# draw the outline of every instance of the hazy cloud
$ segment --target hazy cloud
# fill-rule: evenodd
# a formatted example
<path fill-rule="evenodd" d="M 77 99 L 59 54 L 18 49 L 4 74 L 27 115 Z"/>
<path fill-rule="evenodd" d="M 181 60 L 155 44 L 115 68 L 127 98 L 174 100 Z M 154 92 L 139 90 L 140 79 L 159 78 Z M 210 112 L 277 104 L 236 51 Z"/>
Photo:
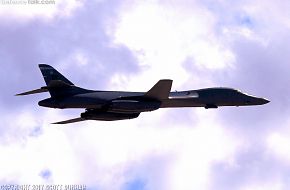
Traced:
<path fill-rule="evenodd" d="M 0 183 L 19 183 L 86 184 L 89 189 L 167 189 L 288 189 L 290 156 L 289 149 L 289 97 L 289 56 L 290 3 L 283 1 L 244 1 L 240 2 L 224 1 L 191 1 L 183 0 L 176 3 L 169 1 L 64 1 L 48 7 L 21 7 L 21 12 L 16 12 L 20 7 L 9 7 L 1 5 L 0 14 L 4 18 L 0 25 L 1 86 L 0 105 L 1 120 L 0 133 L 0 166 Z M 193 89 L 214 86 L 227 86 L 240 89 L 244 92 L 271 99 L 271 103 L 264 106 L 236 108 L 220 108 L 216 110 L 206 110 L 202 108 L 161 110 L 150 113 L 143 113 L 135 120 L 112 122 L 91 121 L 63 126 L 55 126 L 48 123 L 77 116 L 82 110 L 52 110 L 37 107 L 37 102 L 48 95 L 24 97 L 13 97 L 15 93 L 43 86 L 44 82 L 37 66 L 40 63 L 51 64 L 76 84 L 87 88 L 98 89 L 145 91 L 161 78 L 174 78 L 173 90 Z"/>

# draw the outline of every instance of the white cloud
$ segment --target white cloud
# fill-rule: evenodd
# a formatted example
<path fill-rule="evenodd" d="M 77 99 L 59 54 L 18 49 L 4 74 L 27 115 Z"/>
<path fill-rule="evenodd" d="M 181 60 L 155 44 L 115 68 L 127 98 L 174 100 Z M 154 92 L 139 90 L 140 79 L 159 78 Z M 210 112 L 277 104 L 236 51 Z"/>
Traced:
<path fill-rule="evenodd" d="M 265 26 L 269 27 L 273 26 L 273 24 L 277 26 L 285 26 L 289 28 L 290 26 L 290 15 L 289 11 L 290 5 L 289 1 L 277 0 L 279 1 L 274 2 L 270 0 L 257 0 L 255 1 L 249 1 L 243 4 L 242 8 L 248 15 L 252 16 L 258 20 L 260 22 L 257 24 L 264 24 L 259 26 L 261 26 L 261 27 Z M 266 32 L 272 31 L 276 31 L 275 27 L 270 29 L 272 30 L 267 30 Z"/>
<path fill-rule="evenodd" d="M 164 186 L 164 189 L 186 189 L 199 188 L 203 189 L 208 185 L 209 181 L 208 175 L 210 170 L 210 166 L 212 162 L 230 159 L 239 144 L 237 140 L 231 139 L 231 135 L 222 129 L 214 119 L 210 120 L 203 120 L 194 124 L 197 127 L 179 126 L 167 124 L 163 127 L 154 126 L 153 124 L 144 125 L 142 119 L 137 120 L 123 121 L 107 123 L 95 121 L 84 123 L 83 128 L 74 128 L 74 130 L 67 130 L 72 145 L 77 153 L 80 162 L 81 168 L 85 168 L 81 176 L 87 184 L 93 184 L 97 179 L 100 189 L 120 189 L 128 179 L 132 179 L 135 174 L 129 171 L 134 168 L 135 172 L 141 167 L 139 163 L 145 163 L 153 157 L 161 157 L 164 163 L 168 162 L 165 168 L 156 167 L 145 173 L 137 174 L 137 178 L 146 179 L 146 184 L 153 188 Z M 153 176 L 160 172 L 163 176 L 159 176 L 158 184 Z M 86 177 L 93 173 L 95 178 Z"/>
<path fill-rule="evenodd" d="M 280 160 L 289 164 L 290 164 L 290 148 L 289 150 L 290 144 L 290 140 L 288 135 L 285 135 L 288 133 L 282 134 L 281 134 L 277 132 L 269 135 L 267 139 L 268 151 Z"/>
<path fill-rule="evenodd" d="M 24 137 L 25 141 L 13 140 L 6 146 L 0 146 L 0 154 L 5 156 L 0 157 L 0 166 L 5 169 L 0 171 L 0 179 L 10 182 L 19 183 L 84 184 L 88 186 L 97 186 L 102 189 L 121 189 L 129 181 L 135 177 L 145 179 L 146 186 L 154 188 L 167 189 L 190 189 L 194 188 L 205 189 L 209 182 L 210 167 L 212 162 L 230 160 L 239 145 L 238 139 L 232 139 L 232 135 L 227 132 L 220 126 L 214 113 L 207 115 L 211 115 L 207 120 L 201 119 L 192 125 L 196 127 L 166 123 L 166 126 L 157 126 L 159 118 L 153 115 L 135 120 L 112 122 L 89 121 L 72 125 L 58 125 L 42 124 L 60 120 L 66 117 L 63 110 L 47 110 L 42 118 L 37 118 L 32 115 L 28 117 L 17 117 L 17 129 L 25 127 L 28 131 L 18 130 L 19 136 Z M 30 131 L 34 129 L 33 124 L 38 125 L 42 123 L 41 132 L 35 136 L 30 136 Z M 51 174 L 48 180 L 43 179 L 39 173 L 44 170 L 48 170 Z M 204 117 L 205 111 L 199 111 L 200 117 Z M 148 122 L 144 120 L 149 117 L 153 120 Z M 148 160 L 157 161 L 156 165 L 150 162 Z M 151 169 L 146 168 L 142 164 L 147 164 Z M 161 167 L 162 162 L 165 166 Z M 161 125 L 165 125 L 162 121 Z"/>
<path fill-rule="evenodd" d="M 239 188 L 239 190 L 280 190 L 285 189 L 285 188 L 281 182 L 279 181 L 269 181 L 267 182 L 263 181 L 262 183 L 254 182 L 250 184 L 246 184 Z"/>
<path fill-rule="evenodd" d="M 196 129 L 182 134 L 183 135 L 178 137 L 184 142 L 179 146 L 178 157 L 178 161 L 175 162 L 171 172 L 173 173 L 169 181 L 171 182 L 172 189 L 206 189 L 210 183 L 210 166 L 214 161 L 229 160 L 237 147 L 237 141 L 226 137 L 226 133 L 217 125 L 212 125 L 206 122 L 204 126 L 200 126 Z M 228 145 L 232 142 L 231 146 Z"/>
<path fill-rule="evenodd" d="M 169 78 L 174 79 L 175 85 L 179 87 L 193 77 L 184 67 L 183 63 L 190 59 L 199 67 L 210 69 L 221 69 L 230 66 L 234 62 L 234 57 L 230 50 L 225 47 L 223 43 L 215 36 L 214 29 L 216 23 L 215 16 L 198 4 L 192 3 L 189 9 L 186 4 L 160 4 L 150 1 L 134 3 L 130 1 L 130 4 L 125 4 L 120 14 L 120 20 L 115 28 L 115 32 L 109 31 L 114 34 L 115 43 L 124 45 L 134 52 L 142 69 L 138 76 L 126 76 L 130 88 L 135 88 L 139 86 L 141 81 L 151 85 L 161 78 Z M 114 77 L 120 78 L 119 75 Z M 113 81 L 117 81 L 113 77 Z M 127 82 L 124 86 L 128 86 Z M 121 82 L 116 85 L 121 85 Z"/>
<path fill-rule="evenodd" d="M 21 184 L 26 184 L 28 183 L 33 184 L 37 183 L 41 184 L 46 183 L 69 183 L 78 182 L 79 177 L 78 170 L 78 163 L 75 156 L 73 148 L 69 143 L 69 139 L 64 130 L 58 126 L 48 125 L 46 124 L 36 130 L 42 131 L 37 134 L 33 134 L 34 130 L 39 127 L 41 120 L 31 114 L 27 111 L 14 119 L 13 126 L 11 122 L 12 118 L 5 126 L 15 130 L 7 132 L 10 133 L 2 139 L 2 143 L 0 147 L 0 155 L 1 153 L 0 164 L 1 168 L 0 173 L 0 178 L 2 182 Z M 47 181 L 40 176 L 42 170 L 49 170 L 53 177 Z M 47 118 L 54 119 L 59 117 L 57 113 L 49 111 L 42 117 Z"/>

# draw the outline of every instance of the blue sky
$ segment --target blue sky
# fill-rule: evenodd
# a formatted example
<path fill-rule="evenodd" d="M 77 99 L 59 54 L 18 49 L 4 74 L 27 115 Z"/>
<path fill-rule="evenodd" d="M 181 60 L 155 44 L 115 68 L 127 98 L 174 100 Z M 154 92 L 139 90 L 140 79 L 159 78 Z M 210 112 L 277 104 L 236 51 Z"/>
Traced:
<path fill-rule="evenodd" d="M 289 94 L 290 46 L 290 3 L 286 1 L 250 0 L 232 1 L 228 0 L 182 1 L 153 0 L 147 1 L 89 0 L 56 0 L 56 4 L 48 5 L 0 5 L 0 54 L 1 58 L 0 83 L 1 90 L 0 99 L 0 184 L 84 184 L 90 189 L 112 190 L 117 189 L 127 190 L 136 189 L 148 190 L 155 189 L 163 190 L 190 189 L 213 190 L 219 189 L 226 190 L 289 189 L 290 159 Z M 52 65 L 74 83 L 85 88 L 111 90 L 148 91 L 160 78 L 174 79 L 172 90 L 181 90 L 220 86 L 237 88 L 247 93 L 270 99 L 271 103 L 263 106 L 221 108 L 214 110 L 206 110 L 202 108 L 164 109 L 149 113 L 143 113 L 135 120 L 111 122 L 90 121 L 62 126 L 53 126 L 49 123 L 78 116 L 83 110 L 57 110 L 38 107 L 37 102 L 49 96 L 45 94 L 26 97 L 14 97 L 16 93 L 45 86 L 38 67 L 39 62 Z"/>

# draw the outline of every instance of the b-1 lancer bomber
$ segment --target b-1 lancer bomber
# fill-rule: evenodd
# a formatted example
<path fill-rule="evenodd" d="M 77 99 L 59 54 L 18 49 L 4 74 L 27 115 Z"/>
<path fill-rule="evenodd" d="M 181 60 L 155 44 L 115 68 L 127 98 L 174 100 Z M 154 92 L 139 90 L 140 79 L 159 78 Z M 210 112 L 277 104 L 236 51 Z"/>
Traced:
<path fill-rule="evenodd" d="M 88 120 L 93 120 L 112 121 L 137 118 L 141 112 L 153 111 L 162 108 L 192 107 L 217 108 L 221 106 L 241 106 L 262 105 L 269 102 L 267 99 L 251 96 L 235 89 L 229 88 L 208 88 L 195 90 L 170 92 L 172 84 L 172 80 L 166 79 L 159 80 L 149 91 L 145 92 L 108 91 L 92 90 L 81 88 L 75 85 L 56 70 L 49 65 L 43 64 L 38 64 L 47 85 L 38 89 L 18 94 L 16 95 L 26 95 L 45 92 L 49 92 L 52 97 L 39 101 L 39 106 L 64 109 L 69 108 L 84 108 L 85 112 L 81 113 L 80 117 L 54 123 L 55 124 L 64 124 Z"/>

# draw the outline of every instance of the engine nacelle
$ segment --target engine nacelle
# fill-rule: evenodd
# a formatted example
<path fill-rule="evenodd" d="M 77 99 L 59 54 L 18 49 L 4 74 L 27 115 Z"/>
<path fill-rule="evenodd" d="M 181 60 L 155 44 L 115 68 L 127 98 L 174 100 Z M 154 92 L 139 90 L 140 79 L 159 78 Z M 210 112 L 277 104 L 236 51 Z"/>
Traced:
<path fill-rule="evenodd" d="M 142 112 L 153 111 L 159 109 L 161 105 L 161 102 L 157 101 L 146 101 L 128 100 L 114 100 L 109 106 L 108 110 L 109 112 L 120 113 L 138 113 Z"/>
<path fill-rule="evenodd" d="M 87 110 L 86 112 L 82 113 L 81 114 L 81 118 L 83 118 L 89 120 L 94 120 L 111 121 L 117 120 L 130 119 L 136 118 L 141 114 L 139 113 L 130 113 L 132 114 L 124 113 L 117 113 L 107 112 L 92 110 Z"/>

